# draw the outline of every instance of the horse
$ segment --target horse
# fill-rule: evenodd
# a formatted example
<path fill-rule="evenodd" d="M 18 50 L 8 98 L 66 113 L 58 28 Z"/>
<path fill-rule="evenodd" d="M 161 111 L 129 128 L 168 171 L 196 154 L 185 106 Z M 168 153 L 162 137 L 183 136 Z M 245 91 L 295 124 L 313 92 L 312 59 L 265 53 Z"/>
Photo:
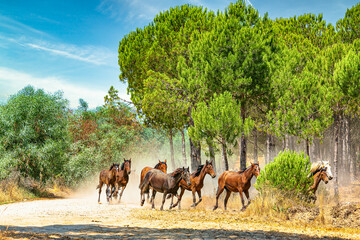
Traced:
<path fill-rule="evenodd" d="M 152 169 L 146 174 L 143 182 L 140 187 L 141 189 L 141 206 L 143 206 L 145 199 L 144 194 L 149 192 L 149 187 L 153 188 L 151 201 L 152 203 L 152 209 L 155 209 L 155 196 L 157 192 L 163 193 L 163 197 L 162 204 L 160 210 L 163 210 L 163 208 L 167 194 L 176 195 L 178 198 L 177 191 L 179 187 L 179 184 L 182 179 L 189 185 L 191 184 L 190 177 L 189 168 L 183 168 L 185 167 L 176 169 L 173 173 L 166 174 L 161 171 L 157 169 Z M 170 210 L 172 206 L 172 202 L 171 201 Z"/>
<path fill-rule="evenodd" d="M 141 172 L 139 188 L 142 184 L 145 176 L 147 172 L 151 170 L 152 169 L 158 169 L 165 173 L 166 175 L 167 171 L 167 165 L 166 160 L 163 162 L 162 163 L 159 159 L 159 163 L 156 164 L 154 168 L 148 167 L 144 167 Z M 149 193 L 147 193 L 147 198 L 149 201 Z"/>
<path fill-rule="evenodd" d="M 329 180 L 332 180 L 333 178 L 332 172 L 331 171 L 331 167 L 329 161 L 318 161 L 311 164 L 310 174 L 307 176 L 310 177 L 314 174 L 314 172 L 319 170 L 322 169 L 326 169 L 326 173 Z"/>
<path fill-rule="evenodd" d="M 121 188 L 121 190 L 118 202 L 120 202 L 123 192 L 126 187 L 129 180 L 129 176 L 131 172 L 131 158 L 128 160 L 127 161 L 124 157 L 124 161 L 122 164 L 120 168 L 120 170 L 116 175 L 116 189 L 114 193 L 114 197 L 117 198 L 118 193 Z"/>
<path fill-rule="evenodd" d="M 239 192 L 241 200 L 243 206 L 241 210 L 243 211 L 246 208 L 244 202 L 243 191 L 248 200 L 247 207 L 250 203 L 249 194 L 249 189 L 251 185 L 251 180 L 254 175 L 256 177 L 260 175 L 260 168 L 258 163 L 252 164 L 246 169 L 242 171 L 237 172 L 231 171 L 226 171 L 222 173 L 219 177 L 218 182 L 218 187 L 216 197 L 216 204 L 213 210 L 216 210 L 218 207 L 218 201 L 219 197 L 225 188 L 226 191 L 226 196 L 224 201 L 224 205 L 225 211 L 227 208 L 227 203 L 232 191 L 233 192 Z"/>
<path fill-rule="evenodd" d="M 108 171 L 107 169 L 101 171 L 99 177 L 99 184 L 98 184 L 96 189 L 100 189 L 99 190 L 98 202 L 100 203 L 100 197 L 103 184 L 106 184 L 107 188 L 106 189 L 107 202 L 109 202 L 109 198 L 110 199 L 113 192 L 113 189 L 115 185 L 116 179 L 116 175 L 119 171 L 119 164 L 117 163 L 113 163 Z"/>
<path fill-rule="evenodd" d="M 181 200 L 185 190 L 191 191 L 193 196 L 193 203 L 190 207 L 196 207 L 202 200 L 201 193 L 201 189 L 202 189 L 205 176 L 208 174 L 213 178 L 217 177 L 214 171 L 213 166 L 212 160 L 211 162 L 206 161 L 206 163 L 202 165 L 199 165 L 197 170 L 190 175 L 191 185 L 185 184 L 187 183 L 183 180 L 180 181 L 180 186 L 181 190 L 179 198 L 177 202 L 171 207 L 175 207 L 177 204 L 179 209 L 181 209 Z M 195 195 L 197 191 L 199 199 L 198 203 L 197 201 L 196 203 L 196 197 Z"/>
<path fill-rule="evenodd" d="M 325 182 L 325 184 L 327 184 L 329 180 L 328 176 L 327 175 L 327 169 L 325 168 L 321 168 L 323 169 L 317 170 L 317 171 L 313 173 L 313 177 L 314 181 L 313 185 L 310 186 L 308 190 L 312 195 L 310 198 L 310 202 L 312 198 L 314 204 L 317 198 L 315 194 L 321 181 L 321 180 Z"/>

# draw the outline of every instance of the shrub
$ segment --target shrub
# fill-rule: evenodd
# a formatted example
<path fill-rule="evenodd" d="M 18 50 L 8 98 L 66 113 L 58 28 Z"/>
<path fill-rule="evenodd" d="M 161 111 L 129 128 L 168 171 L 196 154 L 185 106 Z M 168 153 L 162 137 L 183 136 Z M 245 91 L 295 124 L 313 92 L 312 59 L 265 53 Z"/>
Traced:
<path fill-rule="evenodd" d="M 310 164 L 309 159 L 303 152 L 297 153 L 290 151 L 285 151 L 279 153 L 277 157 L 262 170 L 260 175 L 257 179 L 255 186 L 255 188 L 261 192 L 265 191 L 269 189 L 277 189 L 282 191 L 287 194 L 294 195 L 298 197 L 303 197 L 309 195 L 307 190 L 312 183 L 312 178 L 307 177 L 310 172 Z"/>

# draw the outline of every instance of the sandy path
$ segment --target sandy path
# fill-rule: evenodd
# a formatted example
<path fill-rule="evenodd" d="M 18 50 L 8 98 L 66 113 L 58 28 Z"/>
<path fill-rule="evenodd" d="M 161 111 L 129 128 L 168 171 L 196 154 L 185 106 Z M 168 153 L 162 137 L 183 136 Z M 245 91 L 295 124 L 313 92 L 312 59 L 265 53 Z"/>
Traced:
<path fill-rule="evenodd" d="M 96 193 L 90 196 L 84 197 L 78 196 L 74 198 L 65 199 L 43 200 L 15 203 L 0 206 L 0 231 L 0 238 L 23 239 L 117 239 L 125 238 L 132 239 L 333 239 L 324 235 L 310 234 L 307 232 L 300 232 L 292 233 L 283 229 L 274 229 L 267 227 L 258 226 L 254 227 L 251 223 L 241 222 L 234 224 L 197 223 L 183 222 L 175 219 L 157 220 L 149 221 L 149 217 L 145 220 L 138 216 L 138 212 L 139 204 L 135 204 L 135 199 L 130 200 L 125 198 L 122 204 L 110 205 L 106 203 L 98 204 Z M 206 210 L 205 214 L 214 214 L 214 212 Z M 149 210 L 144 210 L 146 215 L 146 211 L 153 212 Z"/>

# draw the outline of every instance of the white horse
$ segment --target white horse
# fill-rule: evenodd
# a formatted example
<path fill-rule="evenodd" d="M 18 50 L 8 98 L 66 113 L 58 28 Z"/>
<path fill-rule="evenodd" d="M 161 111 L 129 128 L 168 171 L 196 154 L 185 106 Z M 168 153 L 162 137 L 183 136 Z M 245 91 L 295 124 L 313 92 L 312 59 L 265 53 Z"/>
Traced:
<path fill-rule="evenodd" d="M 329 161 L 317 161 L 319 162 L 315 162 L 311 164 L 311 167 L 310 172 L 313 173 L 318 170 L 324 168 L 326 169 L 326 173 L 329 180 L 333 179 L 333 176 L 331 171 L 331 167 Z"/>

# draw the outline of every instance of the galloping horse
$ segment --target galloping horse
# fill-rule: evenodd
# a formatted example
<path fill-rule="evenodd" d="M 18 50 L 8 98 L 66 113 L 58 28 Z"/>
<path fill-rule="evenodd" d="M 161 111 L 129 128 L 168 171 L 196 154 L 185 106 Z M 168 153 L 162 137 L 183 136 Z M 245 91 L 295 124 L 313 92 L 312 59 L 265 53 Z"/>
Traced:
<path fill-rule="evenodd" d="M 309 192 L 313 192 L 312 193 L 311 199 L 313 200 L 314 204 L 317 198 L 315 195 L 316 192 L 321 181 L 321 180 L 325 182 L 325 184 L 327 184 L 329 180 L 328 176 L 327 175 L 327 168 L 322 168 L 313 173 L 313 177 L 314 181 L 313 185 L 310 186 L 308 190 Z"/>
<path fill-rule="evenodd" d="M 177 195 L 177 191 L 179 187 L 179 184 L 182 179 L 189 185 L 191 184 L 190 177 L 189 168 L 183 168 L 185 167 L 176 169 L 173 173 L 166 174 L 161 171 L 157 169 L 152 169 L 146 174 L 143 182 L 140 187 L 141 189 L 141 206 L 143 206 L 145 199 L 144 194 L 149 192 L 149 187 L 153 188 L 151 201 L 153 210 L 156 206 L 154 205 L 156 192 L 160 192 L 163 193 L 163 197 L 162 204 L 160 210 L 163 210 L 163 208 L 167 194 Z M 173 206 L 171 202 L 170 208 Z"/>
<path fill-rule="evenodd" d="M 329 161 L 319 161 L 311 164 L 311 166 L 310 173 L 308 177 L 311 177 L 309 176 L 314 175 L 314 172 L 319 171 L 321 169 L 326 169 L 326 174 L 329 180 L 332 180 L 333 178 L 332 172 L 331 171 L 331 167 Z"/>
<path fill-rule="evenodd" d="M 144 167 L 141 172 L 139 188 L 140 188 L 143 182 L 144 178 L 148 171 L 150 171 L 152 169 L 158 169 L 165 173 L 167 173 L 167 165 L 166 160 L 163 162 L 162 163 L 159 159 L 159 163 L 156 164 L 154 168 L 148 167 Z M 147 198 L 149 201 L 149 193 L 147 193 Z"/>
<path fill-rule="evenodd" d="M 226 192 L 226 196 L 224 201 L 224 205 L 225 211 L 227 208 L 227 202 L 232 192 L 239 192 L 241 200 L 243 206 L 241 210 L 245 210 L 245 206 L 243 196 L 243 191 L 248 200 L 248 205 L 250 204 L 249 193 L 248 191 L 251 185 L 251 180 L 254 175 L 257 177 L 260 173 L 260 168 L 258 163 L 252 164 L 251 162 L 251 166 L 246 169 L 242 171 L 237 172 L 231 171 L 226 171 L 222 173 L 219 177 L 218 182 L 218 187 L 216 197 L 216 204 L 213 210 L 216 210 L 218 207 L 218 199 L 225 188 Z"/>
<path fill-rule="evenodd" d="M 117 198 L 117 195 L 120 189 L 121 188 L 122 188 L 120 194 L 118 202 L 120 202 L 123 192 L 126 187 L 129 180 L 129 176 L 131 172 L 131 158 L 128 160 L 127 161 L 124 157 L 124 161 L 122 164 L 120 168 L 120 170 L 116 175 L 116 189 L 114 193 L 114 197 Z"/>
<path fill-rule="evenodd" d="M 100 197 L 103 184 L 106 184 L 107 188 L 106 189 L 107 202 L 109 202 L 109 200 L 113 192 L 113 188 L 115 187 L 116 177 L 116 175 L 119 171 L 119 164 L 115 163 L 113 163 L 108 171 L 107 169 L 101 171 L 99 177 L 99 184 L 98 184 L 96 189 L 99 189 L 99 193 L 98 202 L 100 202 Z"/>
<path fill-rule="evenodd" d="M 181 180 L 180 183 L 181 192 L 179 197 L 177 203 L 171 207 L 175 207 L 177 204 L 179 209 L 181 208 L 181 200 L 185 190 L 192 191 L 193 199 L 193 203 L 190 207 L 196 207 L 202 200 L 201 194 L 201 190 L 203 186 L 204 179 L 207 173 L 208 174 L 213 178 L 217 177 L 216 176 L 216 175 L 213 168 L 212 161 L 210 162 L 206 161 L 205 165 L 200 165 L 197 170 L 190 175 L 191 185 L 186 184 L 185 180 Z M 195 195 L 197 191 L 199 199 L 198 203 L 197 201 L 196 203 L 196 197 Z"/>

